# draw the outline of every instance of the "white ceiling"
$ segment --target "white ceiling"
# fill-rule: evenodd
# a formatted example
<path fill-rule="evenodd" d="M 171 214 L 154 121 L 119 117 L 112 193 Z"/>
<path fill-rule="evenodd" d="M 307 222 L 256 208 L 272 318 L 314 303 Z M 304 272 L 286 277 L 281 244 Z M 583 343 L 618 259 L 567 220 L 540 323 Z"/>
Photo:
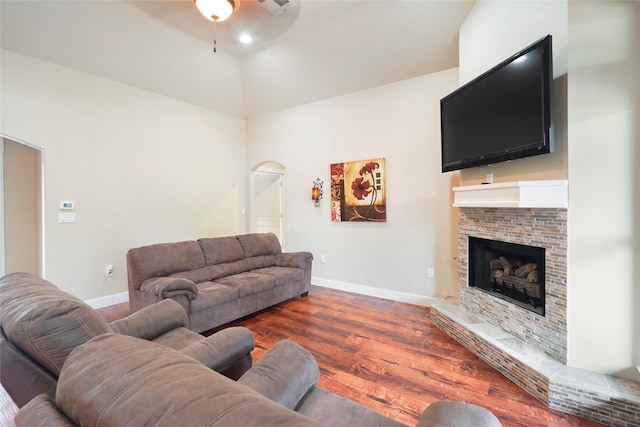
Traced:
<path fill-rule="evenodd" d="M 475 0 L 296 0 L 297 6 L 278 16 L 273 16 L 253 0 L 236 0 L 236 10 L 229 20 L 217 24 L 217 53 L 212 52 L 213 24 L 202 17 L 191 0 L 153 0 L 133 1 L 111 0 L 0 0 L 2 48 L 117 81 L 239 117 L 251 117 L 458 66 L 458 30 Z M 236 41 L 237 34 L 245 28 L 254 35 L 255 42 L 250 47 Z"/>

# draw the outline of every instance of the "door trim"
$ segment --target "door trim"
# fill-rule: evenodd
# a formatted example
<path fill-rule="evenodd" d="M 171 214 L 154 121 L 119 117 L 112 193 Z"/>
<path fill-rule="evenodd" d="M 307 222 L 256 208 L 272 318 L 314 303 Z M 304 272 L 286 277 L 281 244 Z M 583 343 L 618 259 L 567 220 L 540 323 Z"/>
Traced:
<path fill-rule="evenodd" d="M 0 231 L 0 276 L 6 275 L 5 229 L 4 206 L 4 141 L 7 140 L 29 147 L 39 152 L 40 159 L 38 183 L 39 181 L 39 193 L 38 197 L 39 201 L 38 224 L 39 229 L 37 234 L 38 258 L 37 262 L 38 266 L 38 273 L 40 277 L 46 278 L 45 257 L 45 211 L 45 149 L 2 133 L 0 133 Z"/>

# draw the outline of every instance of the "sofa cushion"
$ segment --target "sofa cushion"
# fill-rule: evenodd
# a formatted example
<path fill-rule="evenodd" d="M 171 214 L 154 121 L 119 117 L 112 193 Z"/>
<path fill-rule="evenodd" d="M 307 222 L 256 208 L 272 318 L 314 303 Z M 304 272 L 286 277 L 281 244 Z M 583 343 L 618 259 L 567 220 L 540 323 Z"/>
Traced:
<path fill-rule="evenodd" d="M 281 252 L 281 247 L 278 239 L 276 235 L 272 233 L 254 233 L 250 234 L 238 235 L 237 238 L 241 245 L 246 258 L 263 255 L 274 255 Z"/>
<path fill-rule="evenodd" d="M 81 300 L 61 290 L 46 280 L 24 273 L 13 273 L 0 279 L 0 324 L 9 340 L 17 347 L 34 359 L 57 377 L 67 357 L 72 350 L 98 335 L 111 332 L 109 325 L 97 312 Z"/>
<path fill-rule="evenodd" d="M 249 272 L 241 273 L 231 276 L 218 279 L 215 282 L 220 284 L 238 289 L 240 298 L 250 295 L 266 291 L 275 288 L 275 280 L 273 276 Z"/>
<path fill-rule="evenodd" d="M 260 274 L 265 274 L 270 275 L 274 277 L 276 286 L 281 286 L 297 281 L 304 279 L 304 271 L 298 268 L 280 267 L 267 267 L 251 271 Z"/>
<path fill-rule="evenodd" d="M 185 272 L 199 269 L 205 266 L 205 259 L 202 250 L 196 241 L 186 241 L 182 242 L 157 244 L 130 249 L 127 253 L 127 259 L 129 279 L 130 283 L 135 289 L 139 289 L 143 281 L 152 277 L 157 277 L 168 276 L 174 273 Z"/>
<path fill-rule="evenodd" d="M 226 286 L 225 285 L 213 282 L 205 282 L 197 284 L 199 291 L 198 298 L 192 301 L 191 302 L 191 311 L 194 312 L 221 305 L 228 302 L 237 300 L 240 296 L 240 291 L 238 287 Z"/>
<path fill-rule="evenodd" d="M 231 262 L 243 259 L 244 257 L 243 249 L 238 240 L 235 236 L 230 236 L 228 237 L 206 238 L 200 239 L 197 241 L 203 251 L 207 265 L 213 265 Z"/>
<path fill-rule="evenodd" d="M 292 426 L 319 426 L 307 418 L 272 402 L 256 392 L 209 369 L 191 357 L 160 345 L 121 335 L 105 334 L 80 347 L 71 354 L 61 373 L 55 402 L 78 425 L 111 427 L 152 425 L 157 427 L 194 426 L 224 426 L 263 427 L 268 425 L 285 427 Z"/>

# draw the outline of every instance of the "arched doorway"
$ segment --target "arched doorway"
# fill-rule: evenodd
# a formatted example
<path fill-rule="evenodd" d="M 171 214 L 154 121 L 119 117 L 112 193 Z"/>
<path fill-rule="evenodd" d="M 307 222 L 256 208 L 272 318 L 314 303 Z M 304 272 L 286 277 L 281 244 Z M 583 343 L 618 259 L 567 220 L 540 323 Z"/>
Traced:
<path fill-rule="evenodd" d="M 277 235 L 284 251 L 285 243 L 285 234 L 284 189 L 285 167 L 277 162 L 268 161 L 260 164 L 252 170 L 250 182 L 250 232 L 272 232 Z"/>

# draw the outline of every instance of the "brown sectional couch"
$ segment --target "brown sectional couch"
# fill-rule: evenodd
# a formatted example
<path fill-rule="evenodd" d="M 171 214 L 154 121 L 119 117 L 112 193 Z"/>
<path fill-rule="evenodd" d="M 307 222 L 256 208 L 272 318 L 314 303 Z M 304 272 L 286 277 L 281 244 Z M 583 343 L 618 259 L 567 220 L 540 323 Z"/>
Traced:
<path fill-rule="evenodd" d="M 127 253 L 128 283 L 130 308 L 134 311 L 168 298 L 173 299 L 181 304 L 189 316 L 190 329 L 197 332 L 203 332 L 297 296 L 305 296 L 309 292 L 311 281 L 312 254 L 308 252 L 295 252 L 283 253 L 277 237 L 274 233 L 254 233 L 227 237 L 203 238 L 193 241 L 157 244 L 130 249 Z"/>
<path fill-rule="evenodd" d="M 76 348 L 98 335 L 116 333 L 154 342 L 167 348 L 176 349 L 207 367 L 234 379 L 238 378 L 252 365 L 253 335 L 248 329 L 240 327 L 226 328 L 206 338 L 186 328 L 188 322 L 186 314 L 182 307 L 173 300 L 165 300 L 111 323 L 106 322 L 98 312 L 76 297 L 59 289 L 53 284 L 43 279 L 27 273 L 13 273 L 0 278 L 0 382 L 19 408 L 39 394 L 54 396 L 59 375 L 70 353 Z M 131 355 L 136 354 L 133 348 Z"/>

